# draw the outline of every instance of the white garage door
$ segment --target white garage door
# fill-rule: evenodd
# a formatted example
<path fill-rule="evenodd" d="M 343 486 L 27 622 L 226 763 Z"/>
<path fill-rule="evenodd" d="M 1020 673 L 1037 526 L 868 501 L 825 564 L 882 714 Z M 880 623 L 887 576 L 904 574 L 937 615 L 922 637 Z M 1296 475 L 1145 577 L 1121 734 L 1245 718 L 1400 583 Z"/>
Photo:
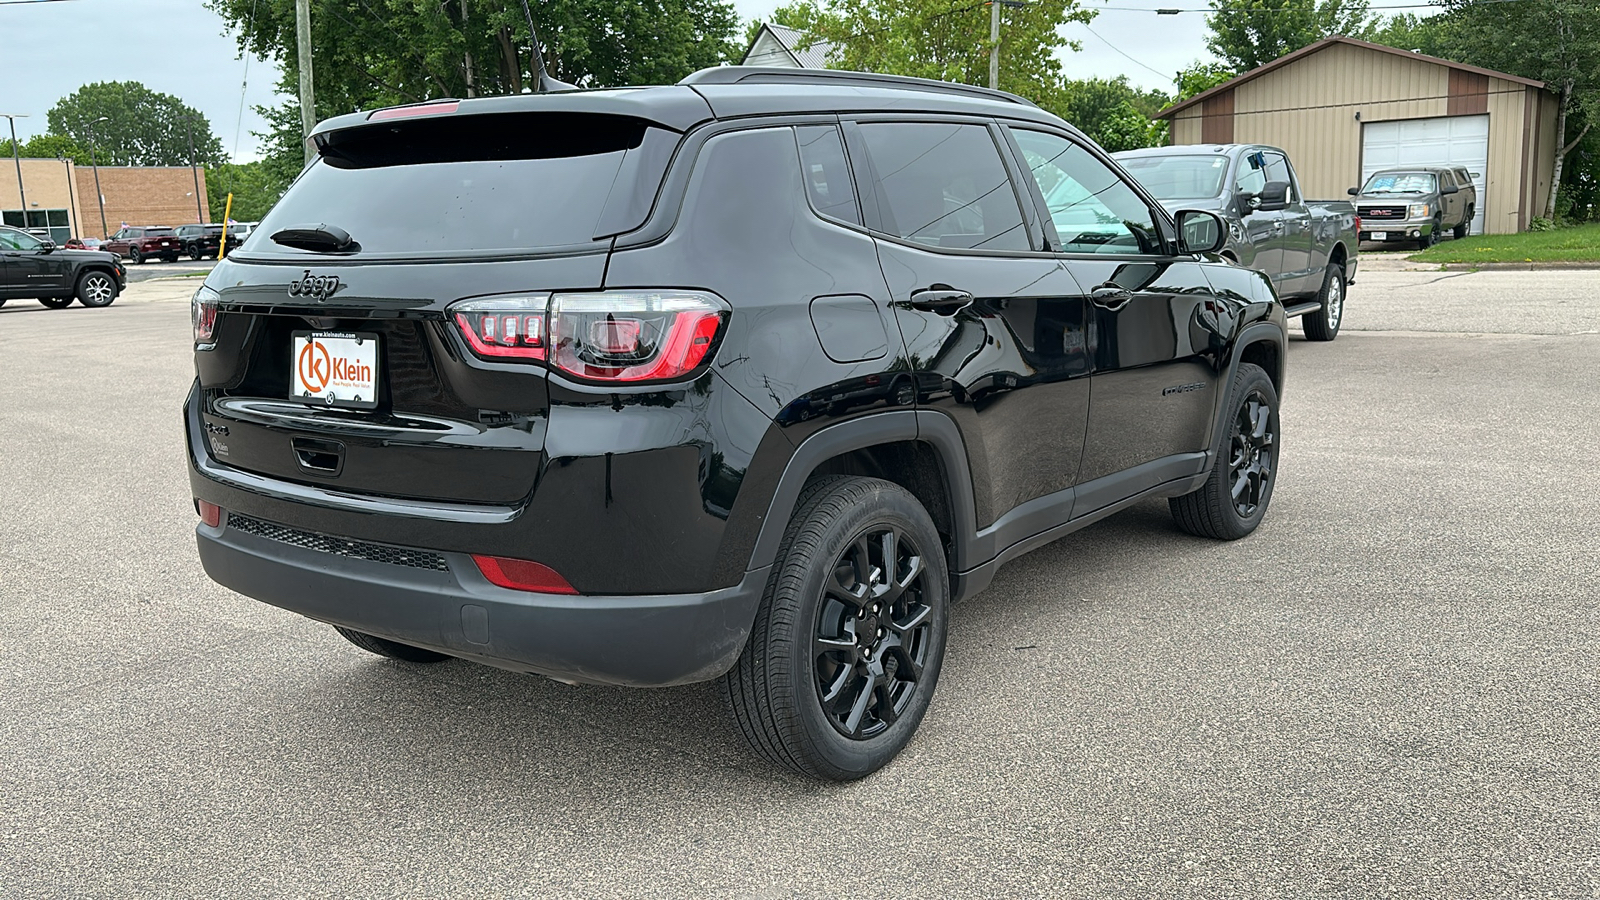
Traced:
<path fill-rule="evenodd" d="M 1470 171 L 1479 198 L 1471 233 L 1482 233 L 1487 204 L 1486 180 L 1487 168 L 1489 115 L 1476 115 L 1363 123 L 1362 182 L 1378 170 L 1400 166 L 1462 166 Z"/>

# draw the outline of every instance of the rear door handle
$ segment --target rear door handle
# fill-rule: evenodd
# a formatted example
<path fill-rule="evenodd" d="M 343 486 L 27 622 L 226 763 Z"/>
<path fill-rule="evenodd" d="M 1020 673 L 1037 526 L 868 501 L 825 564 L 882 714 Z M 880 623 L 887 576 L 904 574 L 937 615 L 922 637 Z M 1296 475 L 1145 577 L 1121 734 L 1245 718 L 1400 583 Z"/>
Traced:
<path fill-rule="evenodd" d="M 1132 292 L 1127 289 L 1116 285 L 1108 284 L 1093 289 L 1090 296 L 1094 304 L 1112 311 L 1116 311 L 1127 305 L 1133 297 Z"/>
<path fill-rule="evenodd" d="M 973 302 L 974 298 L 972 293 L 942 284 L 936 284 L 925 289 L 913 292 L 910 296 L 908 305 L 913 309 L 932 312 L 942 315 L 953 315 Z"/>

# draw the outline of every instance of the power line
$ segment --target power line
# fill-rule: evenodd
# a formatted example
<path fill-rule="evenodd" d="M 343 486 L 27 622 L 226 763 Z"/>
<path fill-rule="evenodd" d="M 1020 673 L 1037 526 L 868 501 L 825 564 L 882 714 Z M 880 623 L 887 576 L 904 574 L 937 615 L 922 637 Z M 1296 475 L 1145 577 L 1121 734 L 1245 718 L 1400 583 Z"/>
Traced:
<path fill-rule="evenodd" d="M 1423 3 L 1370 6 L 1368 11 L 1424 9 L 1434 9 L 1443 12 L 1466 8 L 1516 2 L 1530 2 L 1530 0 L 1474 0 L 1469 3 L 1459 4 L 1453 7 L 1445 7 L 1437 3 Z M 1216 14 L 1219 10 L 1212 8 L 1136 7 L 1103 5 L 1086 6 L 1094 11 L 1147 12 L 1163 15 L 1198 14 Z M 1306 14 L 1309 10 L 1302 8 L 1275 8 L 1225 11 L 1250 16 L 1261 14 Z"/>
<path fill-rule="evenodd" d="M 1108 47 L 1123 57 L 1149 71 L 1165 79 L 1171 79 L 1171 74 L 1161 72 L 1134 58 L 1108 41 L 1086 23 L 1080 23 L 1087 30 Z"/>

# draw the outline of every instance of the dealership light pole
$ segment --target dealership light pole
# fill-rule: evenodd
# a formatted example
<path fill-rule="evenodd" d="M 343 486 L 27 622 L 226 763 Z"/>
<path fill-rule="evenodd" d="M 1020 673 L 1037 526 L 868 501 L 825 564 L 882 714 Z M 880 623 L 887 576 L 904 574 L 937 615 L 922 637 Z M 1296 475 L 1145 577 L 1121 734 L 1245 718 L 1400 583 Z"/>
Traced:
<path fill-rule="evenodd" d="M 193 117 L 184 115 L 179 117 L 185 122 L 186 134 L 191 164 L 194 188 L 194 194 L 197 211 L 197 224 L 205 224 L 207 216 L 202 209 L 198 172 L 192 133 L 192 127 Z"/>
<path fill-rule="evenodd" d="M 102 239 L 108 239 L 110 235 L 105 216 L 103 192 L 102 194 L 98 172 L 98 153 L 92 125 L 109 120 L 108 116 L 101 116 L 87 127 L 90 143 L 91 164 L 93 169 L 97 200 L 102 226 Z"/>
<path fill-rule="evenodd" d="M 988 0 L 991 11 L 991 32 L 990 36 L 991 46 L 989 62 L 989 88 L 998 90 L 999 70 L 999 45 L 1000 7 L 1005 6 L 1015 8 L 1022 8 L 1028 5 L 1026 0 Z"/>
<path fill-rule="evenodd" d="M 23 218 L 22 225 L 23 231 L 28 229 L 28 209 L 23 182 L 22 171 L 20 165 L 20 147 L 16 138 L 15 123 L 15 118 L 29 116 L 20 114 L 0 114 L 9 120 L 14 160 L 17 176 Z"/>

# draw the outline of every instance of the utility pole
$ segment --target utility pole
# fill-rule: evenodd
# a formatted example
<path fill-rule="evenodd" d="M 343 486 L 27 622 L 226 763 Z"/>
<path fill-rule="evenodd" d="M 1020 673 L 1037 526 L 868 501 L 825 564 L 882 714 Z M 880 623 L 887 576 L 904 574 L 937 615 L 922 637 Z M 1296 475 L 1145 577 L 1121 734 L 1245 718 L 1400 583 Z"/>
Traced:
<path fill-rule="evenodd" d="M 996 0 L 990 0 L 989 4 L 991 12 L 991 31 L 990 35 L 991 45 L 989 64 L 989 88 L 997 90 L 999 74 L 999 38 L 1000 16 L 1000 3 Z"/>
<path fill-rule="evenodd" d="M 471 52 L 468 48 L 464 54 L 466 97 L 471 98 L 475 97 L 473 60 Z M 468 0 L 460 0 L 461 6 L 462 30 L 463 39 L 468 42 L 466 46 L 470 47 L 470 32 L 468 26 Z"/>
<path fill-rule="evenodd" d="M 308 167 L 314 159 L 314 152 L 306 141 L 316 124 L 316 117 L 314 100 L 309 0 L 296 0 L 296 21 L 299 80 L 299 97 L 301 106 L 305 162 Z"/>
<path fill-rule="evenodd" d="M 20 165 L 20 147 L 16 138 L 15 123 L 15 117 L 29 117 L 25 115 L 1 114 L 9 120 L 11 139 L 13 146 L 13 153 L 21 202 L 23 221 L 22 228 L 26 231 L 28 227 L 28 209 L 23 182 L 22 171 Z"/>

